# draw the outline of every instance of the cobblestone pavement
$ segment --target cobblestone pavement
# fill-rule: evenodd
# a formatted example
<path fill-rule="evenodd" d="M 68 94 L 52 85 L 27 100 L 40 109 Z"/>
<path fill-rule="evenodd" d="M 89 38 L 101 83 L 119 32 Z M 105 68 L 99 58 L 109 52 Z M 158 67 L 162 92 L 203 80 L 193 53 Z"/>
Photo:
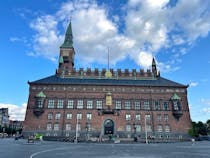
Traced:
<path fill-rule="evenodd" d="M 47 142 L 47 141 L 31 143 L 30 144 L 25 140 L 17 140 L 5 138 L 0 140 L 0 157 L 3 158 L 210 158 L 210 141 L 206 141 L 196 142 L 193 145 L 191 142 L 173 143 L 146 144 L 142 144 L 138 143 L 134 144 L 108 144 L 86 143 L 80 143 L 74 144 L 76 143 L 58 142 Z"/>

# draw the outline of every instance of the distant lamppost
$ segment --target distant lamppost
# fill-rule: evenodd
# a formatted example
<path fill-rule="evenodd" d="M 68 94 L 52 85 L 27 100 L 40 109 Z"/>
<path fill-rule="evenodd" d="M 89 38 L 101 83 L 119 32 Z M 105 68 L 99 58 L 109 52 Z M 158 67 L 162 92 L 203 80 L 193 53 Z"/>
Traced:
<path fill-rule="evenodd" d="M 136 129 L 136 125 L 137 124 L 133 123 L 134 135 L 134 142 L 137 142 Z"/>
<path fill-rule="evenodd" d="M 147 136 L 148 138 L 147 133 L 147 121 L 146 123 L 147 119 L 145 115 L 145 136 L 146 144 L 148 144 L 148 139 Z"/>
<path fill-rule="evenodd" d="M 86 141 L 90 140 L 89 139 L 89 124 L 90 123 L 86 122 Z"/>
<path fill-rule="evenodd" d="M 76 134 L 75 143 L 79 142 L 78 141 L 78 115 L 76 118 Z"/>

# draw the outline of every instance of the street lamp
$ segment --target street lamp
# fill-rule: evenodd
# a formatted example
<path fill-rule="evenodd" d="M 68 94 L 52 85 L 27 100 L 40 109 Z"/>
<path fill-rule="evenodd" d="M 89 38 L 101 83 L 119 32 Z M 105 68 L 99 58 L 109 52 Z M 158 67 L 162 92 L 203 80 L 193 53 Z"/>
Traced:
<path fill-rule="evenodd" d="M 145 134 L 146 144 L 148 144 L 147 133 L 147 121 L 146 123 L 147 119 L 145 115 Z"/>
<path fill-rule="evenodd" d="M 86 122 L 86 141 L 90 140 L 89 139 L 89 124 L 90 123 Z"/>
<path fill-rule="evenodd" d="M 134 142 L 137 142 L 136 130 L 136 126 L 134 122 L 133 124 L 134 134 Z"/>
<path fill-rule="evenodd" d="M 78 116 L 77 114 L 76 121 L 76 134 L 75 143 L 79 142 L 78 141 Z"/>

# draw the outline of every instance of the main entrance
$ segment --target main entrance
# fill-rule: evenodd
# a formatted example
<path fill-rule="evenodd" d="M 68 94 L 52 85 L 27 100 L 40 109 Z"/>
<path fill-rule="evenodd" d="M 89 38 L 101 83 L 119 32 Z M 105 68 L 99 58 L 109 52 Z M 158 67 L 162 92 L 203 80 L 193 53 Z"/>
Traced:
<path fill-rule="evenodd" d="M 106 121 L 105 119 L 104 126 L 104 135 L 113 134 L 114 134 L 114 122 L 112 120 L 108 119 Z"/>

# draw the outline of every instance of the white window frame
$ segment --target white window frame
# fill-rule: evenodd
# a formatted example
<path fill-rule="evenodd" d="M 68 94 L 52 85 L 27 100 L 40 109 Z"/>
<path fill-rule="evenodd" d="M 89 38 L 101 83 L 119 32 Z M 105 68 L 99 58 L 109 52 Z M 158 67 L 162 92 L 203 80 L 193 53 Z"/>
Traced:
<path fill-rule="evenodd" d="M 140 110 L 141 109 L 141 105 L 140 101 L 135 101 L 134 104 L 135 108 L 134 106 L 135 110 Z"/>
<path fill-rule="evenodd" d="M 126 121 L 132 120 L 131 119 L 131 114 L 126 114 L 125 117 Z"/>
<path fill-rule="evenodd" d="M 64 104 L 64 100 L 60 99 L 58 99 L 57 106 L 58 109 L 62 109 Z"/>
<path fill-rule="evenodd" d="M 47 129 L 47 131 L 51 131 L 52 129 L 52 123 L 47 123 L 46 131 Z"/>
<path fill-rule="evenodd" d="M 96 109 L 102 109 L 103 107 L 103 101 L 101 100 L 97 100 L 96 103 Z"/>
<path fill-rule="evenodd" d="M 125 101 L 124 106 L 126 110 L 130 110 L 131 108 L 131 102 L 129 101 Z"/>
<path fill-rule="evenodd" d="M 68 119 L 68 120 L 72 119 L 72 113 L 67 113 L 66 115 L 66 119 Z"/>
<path fill-rule="evenodd" d="M 53 113 L 48 113 L 48 120 L 52 120 L 53 118 Z"/>
<path fill-rule="evenodd" d="M 84 101 L 80 99 L 78 100 L 77 101 L 77 109 L 83 109 Z"/>
<path fill-rule="evenodd" d="M 67 102 L 67 108 L 69 109 L 73 109 L 74 107 L 74 100 L 73 99 L 69 99 Z"/>
<path fill-rule="evenodd" d="M 48 102 L 48 108 L 54 108 L 54 103 L 56 102 L 52 99 L 49 99 Z"/>
<path fill-rule="evenodd" d="M 87 103 L 87 109 L 93 109 L 93 100 L 88 100 Z"/>
<path fill-rule="evenodd" d="M 115 102 L 116 106 L 116 109 L 121 109 L 122 107 L 122 102 L 120 100 L 116 100 Z"/>
<path fill-rule="evenodd" d="M 57 120 L 61 119 L 61 113 L 56 113 L 55 116 L 56 121 Z"/>

